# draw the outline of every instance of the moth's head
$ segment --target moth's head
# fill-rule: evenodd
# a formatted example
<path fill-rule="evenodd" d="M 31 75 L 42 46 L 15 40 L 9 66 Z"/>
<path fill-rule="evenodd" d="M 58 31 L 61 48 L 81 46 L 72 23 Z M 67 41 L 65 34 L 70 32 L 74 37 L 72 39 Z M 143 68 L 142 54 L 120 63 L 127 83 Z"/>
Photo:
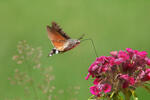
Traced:
<path fill-rule="evenodd" d="M 77 44 L 80 44 L 80 40 L 75 40 L 76 45 Z"/>
<path fill-rule="evenodd" d="M 80 40 L 76 39 L 71 39 L 69 42 L 71 43 L 69 44 L 76 45 L 80 44 Z"/>

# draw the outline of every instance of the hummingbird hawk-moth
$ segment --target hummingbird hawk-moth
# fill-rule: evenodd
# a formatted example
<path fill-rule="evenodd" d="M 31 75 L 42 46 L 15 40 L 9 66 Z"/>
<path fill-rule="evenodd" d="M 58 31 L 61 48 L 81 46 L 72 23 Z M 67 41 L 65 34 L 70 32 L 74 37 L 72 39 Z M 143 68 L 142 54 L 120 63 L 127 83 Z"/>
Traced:
<path fill-rule="evenodd" d="M 54 47 L 50 52 L 48 56 L 52 56 L 54 54 L 62 53 L 72 49 L 76 47 L 76 46 L 80 44 L 80 39 L 84 38 L 83 37 L 82 35 L 79 39 L 73 39 L 68 36 L 59 26 L 56 22 L 52 22 L 52 25 L 50 26 L 47 25 L 48 38 L 49 38 L 51 42 Z"/>

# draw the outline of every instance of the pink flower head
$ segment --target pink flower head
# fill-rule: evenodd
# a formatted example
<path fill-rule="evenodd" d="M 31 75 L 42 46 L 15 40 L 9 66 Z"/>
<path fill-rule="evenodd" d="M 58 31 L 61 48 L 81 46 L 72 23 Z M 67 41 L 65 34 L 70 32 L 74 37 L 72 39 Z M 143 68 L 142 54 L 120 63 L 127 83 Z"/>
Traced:
<path fill-rule="evenodd" d="M 132 50 L 131 48 L 126 48 L 126 51 L 124 51 L 120 50 L 119 52 L 115 51 L 110 52 L 111 56 L 104 56 L 98 57 L 94 63 L 89 67 L 88 71 L 89 73 L 85 79 L 87 80 L 88 79 L 90 75 L 95 79 L 93 82 L 94 86 L 90 87 L 90 91 L 93 95 L 97 96 L 101 94 L 101 92 L 102 92 L 107 95 L 106 93 L 112 92 L 117 90 L 117 91 L 121 91 L 119 89 L 123 88 L 135 88 L 142 85 L 140 84 L 144 84 L 145 81 L 150 81 L 150 68 L 147 68 L 147 65 L 150 66 L 150 60 L 147 56 L 147 52 L 145 51 Z M 118 85 L 115 85 L 116 84 Z"/>
<path fill-rule="evenodd" d="M 149 67 L 150 65 L 150 59 L 148 59 L 147 64 Z"/>
<path fill-rule="evenodd" d="M 99 66 L 96 64 L 93 65 L 91 70 L 94 71 L 96 71 L 97 70 Z"/>
<path fill-rule="evenodd" d="M 141 71 L 138 76 L 139 79 L 143 79 L 144 75 L 145 75 L 145 71 L 141 70 Z"/>
<path fill-rule="evenodd" d="M 135 83 L 135 79 L 133 77 L 129 77 L 129 79 L 128 80 L 131 85 L 134 85 Z"/>
<path fill-rule="evenodd" d="M 114 57 L 117 57 L 118 53 L 118 51 L 113 51 L 109 53 Z"/>
<path fill-rule="evenodd" d="M 99 90 L 97 86 L 91 86 L 90 89 L 91 94 L 95 95 L 99 95 L 101 91 Z"/>
<path fill-rule="evenodd" d="M 133 53 L 134 51 L 130 48 L 126 48 L 126 51 L 129 53 Z"/>
<path fill-rule="evenodd" d="M 123 58 L 119 58 L 117 59 L 116 59 L 113 61 L 114 65 L 119 65 L 124 61 Z"/>
<path fill-rule="evenodd" d="M 150 72 L 150 68 L 148 68 L 144 71 L 147 73 L 149 73 Z"/>
<path fill-rule="evenodd" d="M 96 62 L 97 61 L 100 63 L 104 63 L 106 58 L 105 56 L 101 56 L 101 57 L 96 58 Z"/>
<path fill-rule="evenodd" d="M 106 83 L 103 85 L 103 89 L 104 93 L 107 93 L 111 91 L 111 85 Z"/>
<path fill-rule="evenodd" d="M 88 73 L 88 74 L 85 78 L 85 80 L 88 80 L 90 76 L 90 73 Z"/>
<path fill-rule="evenodd" d="M 145 71 L 145 75 L 143 76 L 142 81 L 149 81 L 150 79 L 150 68 L 147 68 Z"/>
<path fill-rule="evenodd" d="M 88 71 L 90 74 L 90 76 L 91 74 L 93 78 L 94 77 L 103 72 L 106 72 L 112 65 L 111 60 L 114 58 L 112 57 L 111 57 L 107 56 L 109 57 L 102 56 L 98 58 L 97 58 L 95 62 L 92 64 L 91 65 L 88 70 Z"/>
<path fill-rule="evenodd" d="M 125 61 L 129 59 L 129 55 L 124 51 L 121 51 L 120 49 L 118 56 L 118 57 L 123 59 Z"/>
<path fill-rule="evenodd" d="M 122 64 L 123 70 L 124 72 L 131 71 L 135 68 L 135 62 L 133 60 L 131 64 L 130 61 L 127 61 L 127 62 Z"/>
<path fill-rule="evenodd" d="M 121 80 L 122 79 L 127 80 L 129 79 L 129 76 L 126 74 L 122 75 L 120 75 Z"/>
<path fill-rule="evenodd" d="M 149 72 L 147 73 L 146 73 L 142 80 L 143 81 L 149 81 L 150 79 L 150 72 Z"/>
<path fill-rule="evenodd" d="M 93 83 L 94 85 L 98 85 L 99 81 L 100 81 L 99 78 L 96 78 Z"/>
<path fill-rule="evenodd" d="M 137 52 L 137 56 L 138 55 L 141 57 L 146 57 L 147 53 L 146 51 L 140 51 L 142 52 Z"/>
<path fill-rule="evenodd" d="M 124 82 L 128 82 L 125 84 L 129 83 L 130 85 L 134 85 L 135 83 L 135 79 L 134 78 L 129 76 L 130 75 L 124 74 L 126 75 L 121 75 L 120 78 L 124 80 L 126 81 Z"/>
<path fill-rule="evenodd" d="M 147 80 L 150 80 L 150 72 L 148 73 L 147 74 Z"/>
<path fill-rule="evenodd" d="M 126 48 L 126 50 L 128 53 L 130 57 L 131 58 L 132 58 L 134 54 L 134 50 L 133 50 L 130 48 Z"/>

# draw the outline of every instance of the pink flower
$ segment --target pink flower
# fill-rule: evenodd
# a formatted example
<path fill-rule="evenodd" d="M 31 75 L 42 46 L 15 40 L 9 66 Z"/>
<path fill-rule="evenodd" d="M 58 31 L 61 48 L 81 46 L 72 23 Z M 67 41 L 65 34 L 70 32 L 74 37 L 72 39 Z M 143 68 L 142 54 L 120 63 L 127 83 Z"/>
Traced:
<path fill-rule="evenodd" d="M 97 70 L 99 66 L 96 64 L 94 65 L 93 66 L 91 70 L 93 71 L 96 71 Z"/>
<path fill-rule="evenodd" d="M 100 91 L 101 92 L 98 88 L 97 86 L 91 86 L 90 89 L 91 94 L 95 95 L 99 95 Z"/>
<path fill-rule="evenodd" d="M 145 71 L 146 73 L 150 72 L 150 68 L 147 68 Z"/>
<path fill-rule="evenodd" d="M 122 64 L 123 70 L 124 72 L 131 71 L 135 68 L 134 64 L 135 66 L 135 62 L 133 60 L 131 65 L 130 61 L 126 61 L 128 62 Z"/>
<path fill-rule="evenodd" d="M 136 84 L 135 83 L 135 79 L 134 78 L 129 76 L 126 74 L 125 75 L 121 75 L 120 78 L 126 81 L 123 83 L 123 88 L 129 87 L 128 86 L 129 84 L 132 85 Z"/>
<path fill-rule="evenodd" d="M 150 59 L 148 59 L 147 64 L 149 67 L 150 65 Z"/>
<path fill-rule="evenodd" d="M 121 51 L 120 49 L 118 56 L 118 57 L 123 59 L 125 61 L 129 59 L 129 55 L 124 51 Z"/>
<path fill-rule="evenodd" d="M 126 51 L 129 53 L 133 53 L 134 51 L 130 48 L 126 48 Z"/>
<path fill-rule="evenodd" d="M 129 77 L 129 79 L 128 80 L 131 85 L 134 85 L 135 83 L 135 79 L 133 77 Z"/>
<path fill-rule="evenodd" d="M 118 53 L 118 51 L 113 51 L 109 53 L 114 57 L 117 57 Z"/>
<path fill-rule="evenodd" d="M 139 76 L 138 74 L 139 79 L 143 79 L 144 75 L 145 75 L 145 71 L 142 70 L 139 74 Z"/>
<path fill-rule="evenodd" d="M 115 91 L 121 91 L 118 89 L 125 88 L 135 88 L 141 85 L 142 83 L 143 85 L 145 81 L 150 81 L 150 68 L 147 68 L 147 65 L 150 66 L 150 60 L 147 56 L 147 52 L 145 51 L 132 50 L 131 48 L 126 48 L 126 51 L 124 51 L 120 50 L 119 52 L 115 51 L 110 52 L 111 56 L 102 56 L 95 59 L 97 60 L 92 63 L 88 70 L 89 73 L 85 79 L 87 80 L 90 76 L 91 75 L 94 80 L 93 82 L 94 86 L 90 87 L 90 91 L 93 95 L 98 96 L 103 92 L 105 96 L 106 93 L 112 94 L 108 92 Z M 116 84 L 118 85 L 115 85 Z M 119 90 L 116 90 L 117 89 Z"/>
<path fill-rule="evenodd" d="M 147 79 L 150 80 L 150 71 L 147 75 Z"/>
<path fill-rule="evenodd" d="M 133 50 L 133 51 L 136 55 L 139 51 L 137 50 Z"/>
<path fill-rule="evenodd" d="M 101 57 L 96 58 L 96 62 L 97 61 L 101 63 L 104 63 L 105 61 L 106 56 L 105 58 L 105 56 L 101 56 Z"/>
<path fill-rule="evenodd" d="M 88 73 L 88 74 L 85 78 L 85 80 L 88 80 L 90 76 L 90 73 Z"/>
<path fill-rule="evenodd" d="M 99 78 L 96 78 L 93 83 L 94 85 L 98 85 L 99 81 Z"/>
<path fill-rule="evenodd" d="M 146 57 L 147 53 L 146 51 L 141 51 L 143 52 L 137 52 L 137 56 L 138 55 L 142 57 Z"/>
<path fill-rule="evenodd" d="M 143 78 L 142 77 L 142 81 L 149 81 L 150 79 L 150 68 L 148 68 L 145 70 L 145 74 Z"/>
<path fill-rule="evenodd" d="M 146 74 L 142 80 L 143 81 L 149 81 L 150 79 L 150 72 Z"/>
<path fill-rule="evenodd" d="M 115 59 L 114 62 L 115 65 L 119 65 L 124 61 L 123 58 L 117 58 L 119 59 Z"/>
<path fill-rule="evenodd" d="M 126 74 L 124 75 L 120 75 L 120 78 L 126 80 L 128 80 L 129 76 Z"/>
<path fill-rule="evenodd" d="M 111 91 L 111 85 L 106 83 L 105 85 L 104 83 L 103 89 L 104 93 L 107 93 Z"/>
<path fill-rule="evenodd" d="M 131 58 L 132 58 L 134 54 L 134 50 L 133 50 L 130 48 L 126 48 L 126 50 L 128 53 L 130 57 Z"/>

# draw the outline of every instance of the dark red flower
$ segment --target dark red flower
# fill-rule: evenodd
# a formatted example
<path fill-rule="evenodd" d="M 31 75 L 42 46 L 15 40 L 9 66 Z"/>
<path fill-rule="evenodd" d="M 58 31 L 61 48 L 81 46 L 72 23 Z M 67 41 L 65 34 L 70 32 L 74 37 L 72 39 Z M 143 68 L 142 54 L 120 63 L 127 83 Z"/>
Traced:
<path fill-rule="evenodd" d="M 147 52 L 145 51 L 132 50 L 131 48 L 127 48 L 126 51 L 124 51 L 120 50 L 119 52 L 115 51 L 110 52 L 110 54 L 113 56 L 103 56 L 96 58 L 96 61 L 89 67 L 88 72 L 89 72 L 86 78 L 85 77 L 86 81 L 91 75 L 93 79 L 94 77 L 95 79 L 93 83 L 95 85 L 89 88 L 92 94 L 97 96 L 101 94 L 101 92 L 108 93 L 117 89 L 124 88 L 132 87 L 135 88 L 140 84 L 144 84 L 145 81 L 150 81 L 150 68 L 147 68 L 147 65 L 150 66 L 150 60 L 147 56 Z M 119 85 L 116 85 L 117 84 Z"/>

